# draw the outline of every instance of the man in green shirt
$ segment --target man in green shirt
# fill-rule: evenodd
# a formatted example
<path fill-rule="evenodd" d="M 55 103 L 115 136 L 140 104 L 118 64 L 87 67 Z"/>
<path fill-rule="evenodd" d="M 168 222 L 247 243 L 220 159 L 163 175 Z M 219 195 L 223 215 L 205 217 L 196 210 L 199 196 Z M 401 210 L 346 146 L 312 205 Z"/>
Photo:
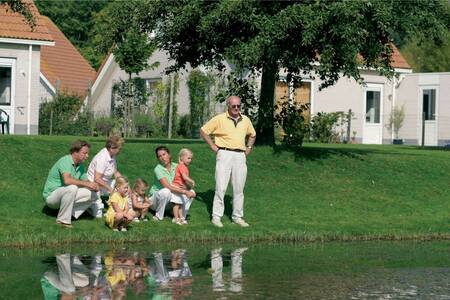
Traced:
<path fill-rule="evenodd" d="M 71 216 L 78 218 L 92 203 L 95 198 L 95 193 L 99 188 L 97 183 L 88 181 L 86 172 L 82 164 L 88 157 L 90 146 L 86 141 L 76 140 L 71 144 L 70 154 L 64 156 L 55 163 L 49 172 L 43 191 L 43 197 L 48 207 L 59 210 L 56 222 L 66 227 L 71 227 Z"/>

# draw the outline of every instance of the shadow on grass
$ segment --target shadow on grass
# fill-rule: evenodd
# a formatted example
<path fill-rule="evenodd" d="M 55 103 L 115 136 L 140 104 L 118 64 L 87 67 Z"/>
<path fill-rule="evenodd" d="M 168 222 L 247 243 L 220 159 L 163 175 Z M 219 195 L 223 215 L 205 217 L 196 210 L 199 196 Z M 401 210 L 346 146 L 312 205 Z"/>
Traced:
<path fill-rule="evenodd" d="M 213 199 L 214 197 L 215 191 L 210 189 L 211 190 L 209 190 L 205 192 L 198 192 L 197 195 L 196 200 L 205 204 L 209 216 L 212 216 Z M 224 216 L 228 216 L 231 221 L 232 213 L 232 199 L 229 195 L 225 195 L 224 200 L 225 208 L 224 212 Z"/>
<path fill-rule="evenodd" d="M 57 218 L 56 217 L 58 216 L 59 209 L 52 209 L 46 205 L 41 209 L 42 213 L 48 216 Z M 80 220 L 84 220 L 82 219 L 89 220 L 96 219 L 86 211 L 77 219 Z"/>
<path fill-rule="evenodd" d="M 337 157 L 342 157 L 360 160 L 364 160 L 365 156 L 372 154 L 382 154 L 408 156 L 418 156 L 421 154 L 415 153 L 408 153 L 407 150 L 423 150 L 419 147 L 414 147 L 390 148 L 386 147 L 378 149 L 375 147 L 360 148 L 352 147 L 330 147 L 327 145 L 323 147 L 317 146 L 288 147 L 283 145 L 275 145 L 273 148 L 273 153 L 275 156 L 279 156 L 287 152 L 293 153 L 295 157 L 295 161 L 313 161 L 326 159 L 332 156 Z M 425 150 L 441 150 L 444 148 L 433 148 L 425 148 Z"/>

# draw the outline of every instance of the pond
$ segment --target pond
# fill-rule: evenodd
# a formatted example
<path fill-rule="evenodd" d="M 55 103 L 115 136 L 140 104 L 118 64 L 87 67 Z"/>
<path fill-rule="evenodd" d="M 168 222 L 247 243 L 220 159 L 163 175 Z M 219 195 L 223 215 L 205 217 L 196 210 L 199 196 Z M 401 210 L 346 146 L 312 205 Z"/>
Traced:
<path fill-rule="evenodd" d="M 46 249 L 32 250 L 0 249 L 0 284 L 2 288 L 1 299 L 450 299 L 450 242 L 361 242 L 357 243 L 340 243 L 231 245 L 194 244 L 179 246 L 140 245 L 113 249 L 84 247 L 72 247 L 68 249 Z"/>

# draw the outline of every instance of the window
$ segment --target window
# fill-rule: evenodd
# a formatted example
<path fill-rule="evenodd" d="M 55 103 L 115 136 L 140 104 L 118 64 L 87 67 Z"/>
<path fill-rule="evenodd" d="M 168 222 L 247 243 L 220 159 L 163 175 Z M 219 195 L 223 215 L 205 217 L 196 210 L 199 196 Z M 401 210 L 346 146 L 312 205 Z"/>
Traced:
<path fill-rule="evenodd" d="M 434 89 L 424 89 L 423 92 L 423 111 L 425 119 L 426 120 L 435 120 L 435 116 L 436 98 L 436 90 Z"/>
<path fill-rule="evenodd" d="M 366 93 L 366 123 L 370 123 L 379 124 L 380 122 L 380 91 L 367 90 Z"/>
<path fill-rule="evenodd" d="M 11 74 L 11 68 L 9 67 L 0 67 L 0 105 L 11 105 L 11 85 L 12 81 Z"/>

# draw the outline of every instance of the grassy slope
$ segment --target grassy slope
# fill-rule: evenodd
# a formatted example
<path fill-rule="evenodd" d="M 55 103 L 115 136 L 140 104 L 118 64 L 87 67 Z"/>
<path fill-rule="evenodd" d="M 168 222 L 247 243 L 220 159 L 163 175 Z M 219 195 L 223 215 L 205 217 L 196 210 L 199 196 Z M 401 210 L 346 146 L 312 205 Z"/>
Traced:
<path fill-rule="evenodd" d="M 285 240 L 296 241 L 303 240 L 421 238 L 449 238 L 448 230 L 449 194 L 448 176 L 450 169 L 449 152 L 441 150 L 423 150 L 411 147 L 348 145 L 324 145 L 308 144 L 298 153 L 266 147 L 257 147 L 248 160 L 249 174 L 246 187 L 245 218 L 252 226 L 245 229 L 230 224 L 229 218 L 224 218 L 224 229 L 216 229 L 209 222 L 214 190 L 214 155 L 203 142 L 188 141 L 129 140 L 118 158 L 119 170 L 133 181 L 139 175 L 152 182 L 152 170 L 156 162 L 153 151 L 159 143 L 168 144 L 174 154 L 185 145 L 194 151 L 194 162 L 191 168 L 191 174 L 196 181 L 198 198 L 191 210 L 191 224 L 184 227 L 175 226 L 167 219 L 162 223 L 142 223 L 133 225 L 133 229 L 124 234 L 112 232 L 106 228 L 101 220 L 92 220 L 87 217 L 75 222 L 73 230 L 65 230 L 54 225 L 55 217 L 44 213 L 41 192 L 49 169 L 58 158 L 66 153 L 73 137 L 36 137 L 0 136 L 0 163 L 2 170 L 0 180 L 0 246 L 13 245 L 22 246 L 60 244 L 87 241 L 105 242 L 148 241 L 156 243 L 171 241 L 188 241 Z M 92 139 L 91 157 L 103 147 L 104 139 Z M 226 214 L 230 216 L 231 206 L 227 205 Z"/>

